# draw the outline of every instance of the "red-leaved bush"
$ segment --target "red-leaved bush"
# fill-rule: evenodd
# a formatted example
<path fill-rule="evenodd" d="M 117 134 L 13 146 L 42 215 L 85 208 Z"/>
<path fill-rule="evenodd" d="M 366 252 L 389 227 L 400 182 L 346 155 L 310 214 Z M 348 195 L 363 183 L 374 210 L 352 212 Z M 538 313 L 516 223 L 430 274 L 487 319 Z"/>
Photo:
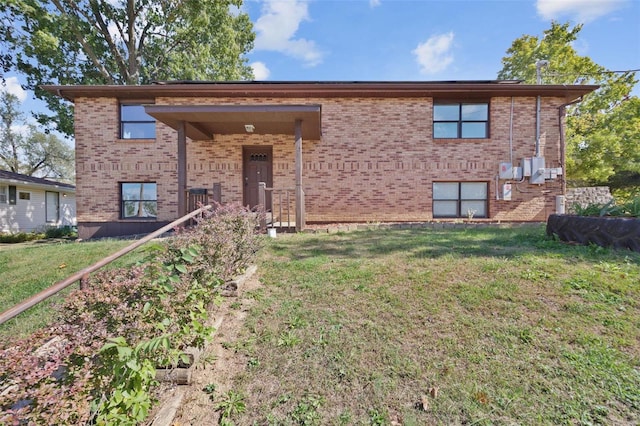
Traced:
<path fill-rule="evenodd" d="M 199 219 L 195 227 L 179 230 L 176 235 L 162 242 L 150 244 L 148 259 L 129 268 L 104 270 L 92 276 L 84 290 L 75 290 L 61 306 L 58 325 L 48 327 L 23 340 L 5 343 L 0 354 L 0 424 L 14 425 L 31 424 L 135 424 L 145 418 L 152 401 L 149 389 L 153 384 L 153 366 L 178 364 L 182 350 L 189 346 L 202 347 L 213 332 L 209 319 L 223 284 L 244 269 L 253 261 L 261 241 L 256 232 L 260 217 L 238 205 L 221 206 Z"/>

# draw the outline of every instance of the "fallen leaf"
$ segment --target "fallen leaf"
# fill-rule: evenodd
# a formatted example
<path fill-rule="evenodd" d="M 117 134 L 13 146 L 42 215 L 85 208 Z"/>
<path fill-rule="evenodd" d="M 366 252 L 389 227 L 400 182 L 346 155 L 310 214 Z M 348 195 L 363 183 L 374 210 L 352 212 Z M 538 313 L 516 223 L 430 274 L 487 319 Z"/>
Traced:
<path fill-rule="evenodd" d="M 433 387 L 429 389 L 429 393 L 431 397 L 435 399 L 438 395 L 439 389 L 438 387 Z"/>
<path fill-rule="evenodd" d="M 428 411 L 429 407 L 429 403 L 428 396 L 426 395 L 422 395 L 421 400 L 422 410 L 424 411 Z"/>

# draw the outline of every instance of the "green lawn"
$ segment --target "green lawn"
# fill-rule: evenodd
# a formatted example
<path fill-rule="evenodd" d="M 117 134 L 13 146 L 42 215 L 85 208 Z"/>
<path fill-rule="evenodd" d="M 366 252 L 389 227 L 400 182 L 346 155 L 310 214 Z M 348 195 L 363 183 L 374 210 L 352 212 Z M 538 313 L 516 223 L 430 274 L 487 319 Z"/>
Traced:
<path fill-rule="evenodd" d="M 543 227 L 516 229 L 380 230 L 318 235 L 300 234 L 271 239 L 261 254 L 259 272 L 263 287 L 243 296 L 255 299 L 239 340 L 224 344 L 247 362 L 247 370 L 234 379 L 234 391 L 244 396 L 245 413 L 231 416 L 235 424 L 311 425 L 396 424 L 411 425 L 440 424 L 640 424 L 640 254 L 564 244 L 546 238 Z"/>
<path fill-rule="evenodd" d="M 0 246 L 0 312 L 3 312 L 18 303 L 77 272 L 132 243 L 130 240 L 107 239 L 98 241 L 80 242 L 71 241 L 61 242 L 44 241 Z M 68 289 L 23 313 L 6 323 L 0 326 L 0 339 L 23 336 L 48 323 L 55 318 L 50 305 L 60 300 L 70 290 Z M 118 260 L 116 266 L 134 262 L 141 257 L 140 249 Z"/>

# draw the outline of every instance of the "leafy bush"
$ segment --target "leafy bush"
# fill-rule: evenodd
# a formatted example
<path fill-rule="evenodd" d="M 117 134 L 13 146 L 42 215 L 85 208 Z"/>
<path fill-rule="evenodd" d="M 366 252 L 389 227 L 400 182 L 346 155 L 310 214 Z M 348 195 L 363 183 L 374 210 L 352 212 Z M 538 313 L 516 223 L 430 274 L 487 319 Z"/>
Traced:
<path fill-rule="evenodd" d="M 31 241 L 39 239 L 43 239 L 46 235 L 39 233 L 31 233 L 20 232 L 16 233 L 0 233 L 0 243 L 11 243 L 11 244 L 24 242 Z"/>
<path fill-rule="evenodd" d="M 624 203 L 617 203 L 614 199 L 605 204 L 598 203 L 590 204 L 586 206 L 582 206 L 576 203 L 571 208 L 574 214 L 581 216 L 594 216 L 598 217 L 611 216 L 615 216 L 640 217 L 640 196 L 637 196 Z"/>
<path fill-rule="evenodd" d="M 75 228 L 71 226 L 54 227 L 50 226 L 37 228 L 34 232 L 0 233 L 0 243 L 19 243 L 43 239 L 61 238 L 68 237 L 74 238 L 77 237 L 77 232 Z"/>
<path fill-rule="evenodd" d="M 46 237 L 50 239 L 55 238 L 73 237 L 77 237 L 77 231 L 73 226 L 68 226 L 54 227 L 50 226 L 45 229 L 44 233 Z"/>
<path fill-rule="evenodd" d="M 0 353 L 0 424 L 138 424 L 146 417 L 153 401 L 150 390 L 155 382 L 155 367 L 174 365 L 185 361 L 183 351 L 188 346 L 203 347 L 214 330 L 209 324 L 209 315 L 214 304 L 220 299 L 219 290 L 226 281 L 249 265 L 259 247 L 260 238 L 256 233 L 259 217 L 239 206 L 224 206 L 200 219 L 194 228 L 180 231 L 165 242 L 150 245 L 146 260 L 131 268 L 109 270 L 93 274 L 83 291 L 74 291 L 60 308 L 60 323 L 17 343 L 13 342 Z M 57 342 L 53 351 L 40 349 L 53 341 Z"/>
<path fill-rule="evenodd" d="M 633 217 L 640 217 L 640 195 L 631 199 L 627 202 L 622 205 L 623 210 L 625 215 Z"/>

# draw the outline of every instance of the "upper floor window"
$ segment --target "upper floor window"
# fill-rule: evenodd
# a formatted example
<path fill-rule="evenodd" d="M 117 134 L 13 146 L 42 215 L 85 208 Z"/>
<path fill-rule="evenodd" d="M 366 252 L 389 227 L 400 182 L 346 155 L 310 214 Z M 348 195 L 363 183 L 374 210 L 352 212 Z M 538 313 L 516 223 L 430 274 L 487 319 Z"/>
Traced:
<path fill-rule="evenodd" d="M 155 127 L 156 123 L 155 119 L 146 113 L 143 105 L 139 104 L 120 104 L 120 137 L 123 139 L 155 139 Z"/>
<path fill-rule="evenodd" d="M 433 134 L 435 138 L 488 138 L 489 103 L 434 103 Z"/>
<path fill-rule="evenodd" d="M 139 219 L 153 219 L 157 217 L 157 186 L 155 182 L 126 182 L 121 184 L 121 218 L 126 219 L 138 218 Z"/>

